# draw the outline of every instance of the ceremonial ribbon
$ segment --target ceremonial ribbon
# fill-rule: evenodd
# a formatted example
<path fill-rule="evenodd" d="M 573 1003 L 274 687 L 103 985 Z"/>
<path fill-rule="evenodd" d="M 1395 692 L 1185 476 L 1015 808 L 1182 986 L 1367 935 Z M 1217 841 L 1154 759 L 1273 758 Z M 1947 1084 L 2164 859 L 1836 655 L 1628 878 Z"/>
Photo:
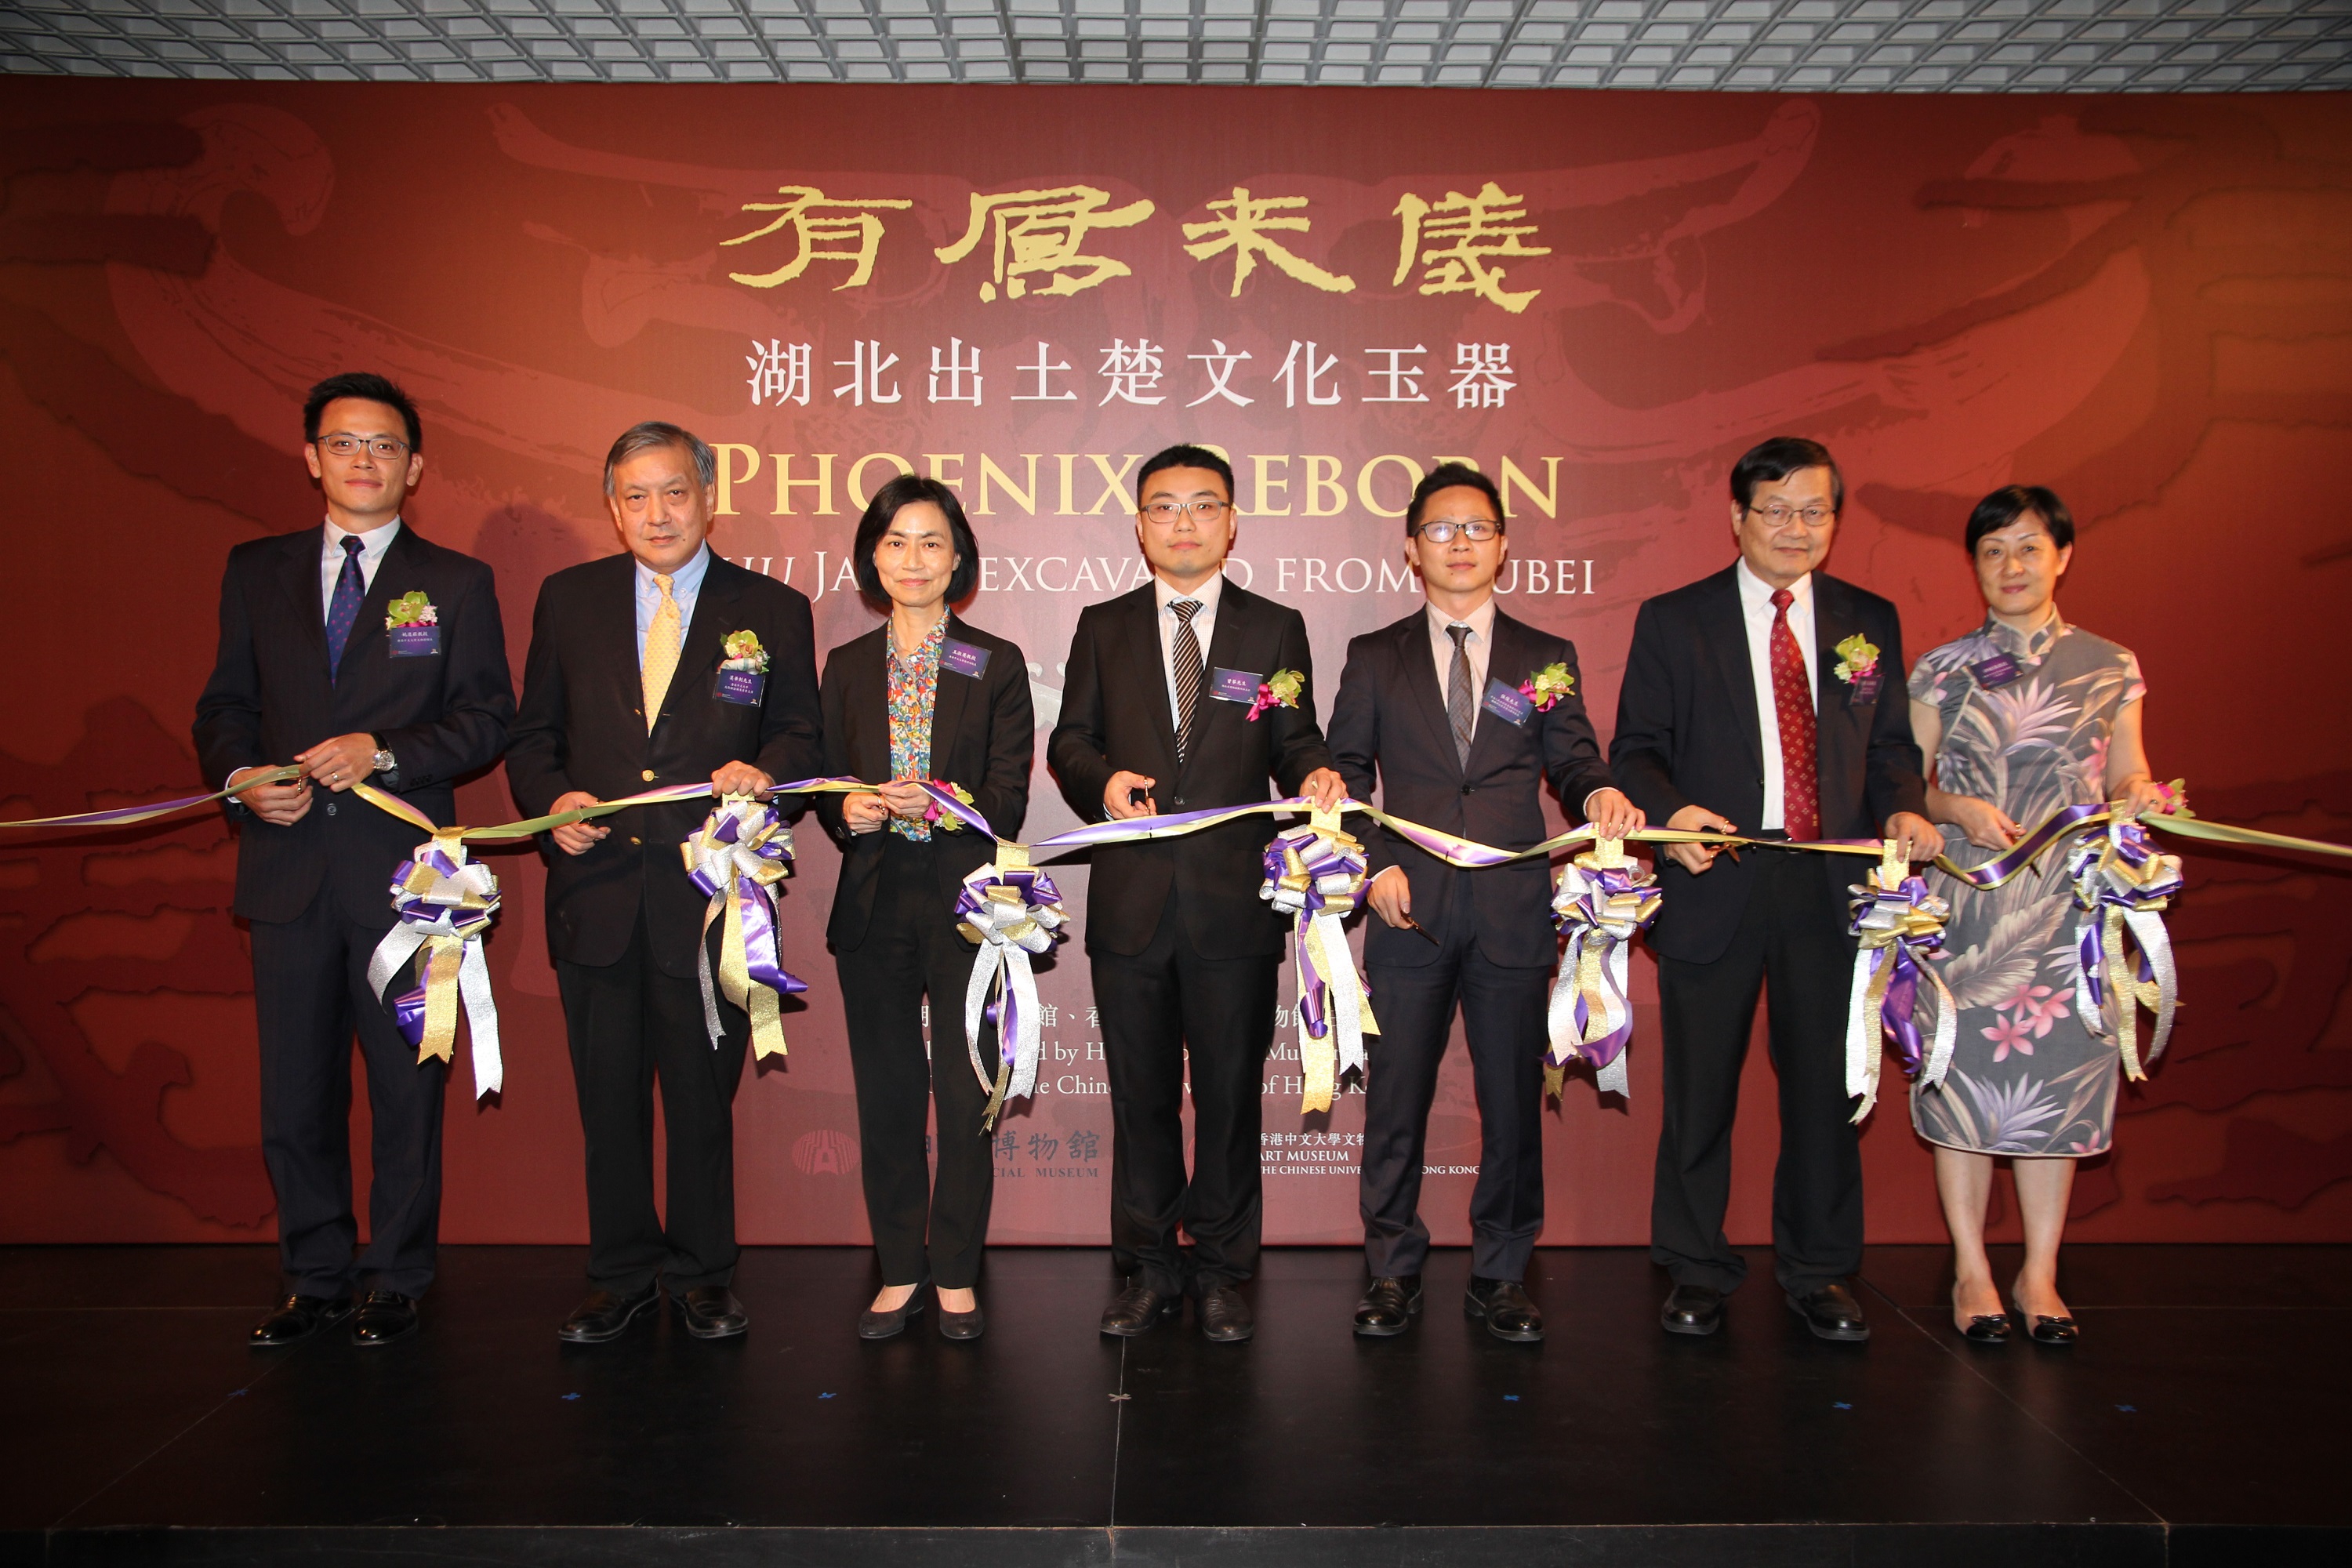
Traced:
<path fill-rule="evenodd" d="M 1633 939 L 1648 929 L 1663 903 L 1654 876 L 1622 853 L 1622 841 L 1605 839 L 1562 868 L 1552 905 L 1557 928 L 1568 939 L 1549 1002 L 1545 1083 L 1547 1095 L 1559 1095 L 1568 1062 L 1580 1058 L 1594 1065 L 1599 1089 L 1630 1095 L 1624 1053 L 1633 1028 L 1628 989 L 1628 954 Z"/>
<path fill-rule="evenodd" d="M 1339 813 L 1314 809 L 1310 822 L 1283 830 L 1265 847 L 1260 898 L 1293 919 L 1304 1113 L 1330 1109 L 1339 1076 L 1366 1068 L 1364 1036 L 1381 1032 L 1370 1010 L 1369 990 L 1355 966 L 1342 925 L 1364 898 L 1367 865 L 1361 843 L 1342 830 Z"/>
<path fill-rule="evenodd" d="M 2177 1007 L 2178 973 L 2161 913 L 2183 885 L 2179 857 L 2158 851 L 2139 821 L 2112 819 L 2101 828 L 2084 831 L 2070 853 L 2068 868 L 2079 916 L 2076 931 L 2078 1015 L 2096 1035 L 2115 1037 L 2126 1077 L 2137 1081 L 2146 1077 L 2137 1047 L 2137 1010 L 2144 1005 L 2156 1015 L 2147 1059 L 2153 1062 L 2166 1047 Z M 2126 952 L 2126 931 L 2136 940 L 2137 953 Z"/>
<path fill-rule="evenodd" d="M 368 973 L 371 994 L 382 999 L 388 984 L 423 950 L 415 988 L 392 1001 L 394 1021 L 408 1042 L 418 1047 L 418 1063 L 431 1058 L 452 1061 L 457 1011 L 461 999 L 469 1026 L 478 1099 L 501 1089 L 502 1077 L 498 1016 L 481 942 L 500 904 L 497 880 L 486 866 L 469 861 L 462 840 L 438 832 L 396 868 L 391 889 L 397 921 L 372 954 Z"/>
<path fill-rule="evenodd" d="M 0 829 L 47 828 L 102 828 L 135 825 L 192 809 L 236 795 L 258 786 L 279 784 L 302 776 L 301 767 L 289 764 L 267 770 L 223 790 L 140 805 L 55 816 L 0 822 Z"/>
<path fill-rule="evenodd" d="M 727 795 L 680 847 L 688 877 L 709 898 L 703 926 L 706 940 L 698 945 L 698 968 L 707 1031 L 715 1050 L 724 1036 L 717 1001 L 719 994 L 749 1014 L 756 1058 L 787 1053 L 781 1020 L 781 996 L 805 992 L 806 984 L 782 968 L 778 943 L 777 910 L 772 888 L 790 874 L 793 845 L 791 832 L 776 805 L 750 796 Z M 716 988 L 707 937 L 712 922 L 723 921 Z"/>
<path fill-rule="evenodd" d="M 1033 1095 L 1042 1047 L 1041 1009 L 1031 963 L 1032 955 L 1047 952 L 1066 921 L 1059 891 L 1047 873 L 1031 866 L 1026 849 L 1002 840 L 994 862 L 973 868 L 964 879 L 956 907 L 959 933 L 979 945 L 964 997 L 967 1051 L 979 1081 L 990 1093 L 982 1127 L 992 1131 L 1006 1100 Z M 980 1056 L 981 1026 L 984 1016 L 997 1023 L 998 1062 L 992 1074 Z"/>
<path fill-rule="evenodd" d="M 1924 879 L 1911 875 L 1889 839 L 1880 866 L 1867 872 L 1864 885 L 1853 888 L 1852 932 L 1861 939 L 1855 963 L 1846 1045 L 1846 1091 L 1861 1101 L 1852 1120 L 1859 1124 L 1874 1106 L 1879 1084 L 1882 1041 L 1895 1046 L 1906 1074 L 1930 1084 L 1940 1084 L 1948 1067 L 1956 1038 L 1957 1009 L 1951 994 L 1928 962 L 1940 954 L 1948 904 L 1929 893 Z M 1916 1015 L 1921 980 L 1932 987 L 1937 1002 L 1934 1040 L 1924 1051 Z"/>

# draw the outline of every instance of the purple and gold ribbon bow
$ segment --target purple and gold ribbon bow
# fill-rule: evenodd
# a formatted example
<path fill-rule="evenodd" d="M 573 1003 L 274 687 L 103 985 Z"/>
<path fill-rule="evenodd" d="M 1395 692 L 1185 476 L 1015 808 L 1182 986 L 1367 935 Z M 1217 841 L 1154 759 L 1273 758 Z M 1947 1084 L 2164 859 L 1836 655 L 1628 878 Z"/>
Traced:
<path fill-rule="evenodd" d="M 1907 1075 L 1930 1084 L 1940 1084 L 1949 1066 L 1956 1037 L 1957 1012 L 1950 992 L 1928 962 L 1940 955 L 1948 903 L 1929 892 L 1924 879 L 1914 877 L 1889 841 L 1882 865 L 1866 873 L 1865 884 L 1853 888 L 1851 932 L 1859 937 L 1846 1045 L 1846 1089 L 1861 1101 L 1852 1120 L 1859 1124 L 1874 1108 L 1877 1095 L 1883 1041 L 1895 1047 Z M 1916 1016 L 1922 980 L 1933 990 L 1937 1002 L 1933 1042 L 1924 1044 Z"/>
<path fill-rule="evenodd" d="M 995 861 L 975 868 L 964 879 L 956 907 L 959 933 L 979 945 L 964 998 L 967 1049 L 976 1077 L 991 1097 L 983 1116 L 983 1128 L 992 1129 L 1006 1100 L 1033 1095 L 1042 1047 L 1041 1009 L 1030 958 L 1048 952 L 1066 921 L 1059 890 L 1047 873 L 1030 865 L 1027 851 L 1020 845 L 1001 841 Z M 996 1023 L 998 1060 L 993 1072 L 982 1060 L 979 1045 L 983 1019 Z"/>
<path fill-rule="evenodd" d="M 1303 1084 L 1302 1111 L 1328 1110 L 1339 1075 L 1366 1067 L 1364 1036 L 1381 1032 L 1370 1010 L 1369 990 L 1357 971 L 1342 923 L 1360 904 L 1367 881 L 1367 861 L 1361 844 L 1341 829 L 1339 813 L 1317 810 L 1308 823 L 1283 830 L 1265 847 L 1261 898 L 1293 919 L 1297 977 L 1297 1016 Z"/>
<path fill-rule="evenodd" d="M 1654 876 L 1622 852 L 1621 841 L 1604 841 L 1562 868 L 1552 904 L 1557 928 L 1568 940 L 1550 998 L 1545 1079 L 1547 1095 L 1559 1095 L 1569 1061 L 1581 1058 L 1594 1066 L 1598 1089 L 1621 1095 L 1630 1094 L 1624 1054 L 1633 1028 L 1628 990 L 1628 952 L 1633 940 L 1650 927 L 1663 902 Z"/>
<path fill-rule="evenodd" d="M 2144 1006 L 2156 1015 L 2147 1059 L 2153 1062 L 2166 1048 L 2178 1005 L 2178 973 L 2161 913 L 2183 886 L 2179 857 L 2159 851 L 2145 827 L 2136 820 L 2116 820 L 2084 832 L 2069 851 L 2068 868 L 2079 916 L 2076 931 L 2078 1015 L 2095 1034 L 2115 1038 L 2126 1077 L 2137 1081 L 2147 1077 L 2137 1047 L 2137 1011 Z"/>
<path fill-rule="evenodd" d="M 761 1058 L 787 1052 L 781 1019 L 781 997 L 806 991 L 806 984 L 782 968 L 778 944 L 777 909 L 772 888 L 790 874 L 793 839 L 781 812 L 770 800 L 733 795 L 723 797 L 699 829 L 680 845 L 689 879 L 709 897 L 703 925 L 706 941 L 698 945 L 698 971 L 706 1026 L 715 1050 L 724 1033 L 716 1001 L 719 994 L 749 1014 L 755 1055 Z M 716 984 L 707 939 L 712 922 L 723 921 Z"/>
<path fill-rule="evenodd" d="M 471 1035 L 473 1066 L 478 1099 L 502 1089 L 502 1068 L 497 1012 L 481 942 L 500 905 L 497 879 L 485 865 L 469 862 L 464 842 L 453 833 L 437 833 L 396 868 L 390 890 L 397 920 L 371 957 L 368 976 L 372 993 L 379 997 L 411 959 L 417 959 L 416 986 L 391 1002 L 395 1022 L 406 1040 L 418 1047 L 418 1059 L 453 1060 L 457 1016 L 462 1001 Z"/>

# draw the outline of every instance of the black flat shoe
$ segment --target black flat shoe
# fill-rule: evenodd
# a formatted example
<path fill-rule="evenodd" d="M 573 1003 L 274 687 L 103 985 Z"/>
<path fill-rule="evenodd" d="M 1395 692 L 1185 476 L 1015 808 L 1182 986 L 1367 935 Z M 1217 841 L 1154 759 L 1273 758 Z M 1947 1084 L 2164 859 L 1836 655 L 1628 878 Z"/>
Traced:
<path fill-rule="evenodd" d="M 1465 1317 L 1484 1321 L 1488 1331 L 1496 1337 L 1517 1343 L 1539 1342 L 1543 1337 L 1541 1313 L 1518 1281 L 1494 1280 L 1472 1276 L 1465 1301 Z"/>
<path fill-rule="evenodd" d="M 969 1312 L 952 1312 L 942 1307 L 940 1314 L 939 1324 L 941 1336 L 950 1341 L 967 1342 L 979 1339 L 985 1330 L 984 1310 L 976 1304 Z"/>
<path fill-rule="evenodd" d="M 365 1348 L 382 1347 L 404 1339 L 415 1333 L 419 1321 L 415 1300 L 391 1290 L 378 1289 L 368 1292 L 362 1300 L 352 1321 L 352 1338 L 353 1344 Z"/>
<path fill-rule="evenodd" d="M 1248 1342 L 1255 1334 L 1254 1316 L 1246 1300 L 1231 1284 L 1216 1283 L 1202 1291 L 1196 1300 L 1196 1314 L 1202 1334 L 1213 1342 L 1233 1343 Z"/>
<path fill-rule="evenodd" d="M 1099 1325 L 1101 1333 L 1121 1338 L 1140 1336 L 1162 1320 L 1180 1317 L 1183 1309 L 1181 1294 L 1164 1294 L 1140 1283 L 1131 1283 L 1104 1312 Z"/>
<path fill-rule="evenodd" d="M 2005 1313 L 1972 1316 L 1967 1326 L 1959 1331 L 1965 1338 L 1973 1342 L 1987 1344 L 2006 1344 L 2011 1337 L 2012 1322 Z"/>
<path fill-rule="evenodd" d="M 248 1335 L 248 1347 L 257 1350 L 274 1350 L 302 1342 L 322 1327 L 343 1321 L 354 1309 L 349 1297 L 325 1298 L 289 1293 L 254 1326 Z"/>
<path fill-rule="evenodd" d="M 658 1297 L 657 1287 L 649 1283 L 641 1292 L 626 1295 L 600 1289 L 594 1289 L 559 1328 L 559 1339 L 570 1343 L 601 1343 L 617 1338 L 639 1314 L 655 1304 Z"/>
<path fill-rule="evenodd" d="M 1678 1284 L 1672 1289 L 1660 1311 L 1660 1325 L 1670 1333 L 1696 1336 L 1712 1335 L 1721 1328 L 1725 1293 L 1706 1285 Z"/>
<path fill-rule="evenodd" d="M 689 1335 L 701 1340 L 716 1340 L 740 1336 L 748 1330 L 748 1314 L 728 1287 L 715 1285 L 694 1288 L 671 1298 Z"/>
<path fill-rule="evenodd" d="M 1405 1332 L 1412 1317 L 1421 1313 L 1423 1306 L 1421 1276 L 1415 1276 L 1384 1277 L 1373 1279 L 1355 1310 L 1353 1332 L 1363 1337 L 1391 1337 Z"/>
<path fill-rule="evenodd" d="M 2036 1315 L 2032 1318 L 2030 1334 L 2032 1341 L 2045 1345 L 2070 1346 L 2077 1342 L 2080 1336 L 2077 1321 L 2070 1316 Z"/>
<path fill-rule="evenodd" d="M 870 1307 L 860 1313 L 857 1325 L 858 1337 L 866 1340 L 880 1340 L 895 1337 L 905 1330 L 910 1320 L 919 1315 L 924 1308 L 924 1283 L 918 1283 L 913 1291 L 898 1308 L 880 1311 Z"/>
<path fill-rule="evenodd" d="M 1842 1280 L 1823 1286 L 1802 1297 L 1789 1293 L 1785 1298 L 1790 1310 L 1802 1318 L 1816 1338 L 1840 1342 L 1867 1342 L 1872 1333 L 1859 1303 L 1850 1289 Z"/>

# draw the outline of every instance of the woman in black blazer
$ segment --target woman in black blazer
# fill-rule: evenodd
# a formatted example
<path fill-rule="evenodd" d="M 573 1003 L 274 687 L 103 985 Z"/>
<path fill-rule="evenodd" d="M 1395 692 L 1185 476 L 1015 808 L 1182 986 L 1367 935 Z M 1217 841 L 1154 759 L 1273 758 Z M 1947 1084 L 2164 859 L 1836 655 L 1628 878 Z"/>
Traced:
<path fill-rule="evenodd" d="M 905 475 L 882 487 L 864 512 L 852 550 L 853 570 L 866 604 L 888 616 L 884 626 L 830 652 L 821 682 L 827 773 L 878 782 L 874 792 L 819 796 L 818 816 L 845 855 L 827 934 L 842 986 L 859 1114 L 863 1185 L 884 1285 L 858 1323 L 862 1338 L 890 1338 L 919 1310 L 927 1273 L 940 1296 L 941 1333 L 951 1339 L 978 1338 L 984 1321 L 974 1295 L 992 1194 L 992 1144 L 981 1127 L 989 1095 L 972 1069 L 963 1027 L 965 994 L 977 949 L 958 934 L 954 909 L 964 875 L 993 858 L 994 843 L 975 830 L 927 822 L 919 780 L 960 784 L 999 836 L 1017 838 L 1026 812 L 1034 718 L 1022 649 L 960 620 L 949 605 L 971 594 L 981 565 L 978 546 L 955 493 L 937 480 Z M 927 1097 L 936 1099 L 939 1146 L 935 1183 L 926 1148 Z M 996 1061 L 995 1027 L 984 1022 L 980 1059 Z M 933 1032 L 928 1063 L 920 1005 L 929 992 Z"/>

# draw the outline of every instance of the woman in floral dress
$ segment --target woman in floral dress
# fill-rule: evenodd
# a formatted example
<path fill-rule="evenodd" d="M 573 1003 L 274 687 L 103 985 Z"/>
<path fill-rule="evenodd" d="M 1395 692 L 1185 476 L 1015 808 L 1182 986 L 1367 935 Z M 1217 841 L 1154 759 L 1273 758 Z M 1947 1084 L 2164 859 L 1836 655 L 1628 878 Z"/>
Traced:
<path fill-rule="evenodd" d="M 2011 1157 L 2027 1249 L 2011 1297 L 2037 1342 L 2071 1343 L 2078 1331 L 2056 1289 L 2055 1268 L 2076 1159 L 2103 1152 L 2111 1142 L 2119 1066 L 2117 1049 L 2076 1016 L 2073 907 L 2064 856 L 2054 850 L 2000 888 L 1979 891 L 1936 872 L 1933 889 L 1951 903 L 1941 972 L 1958 1005 L 1958 1047 L 1941 1086 L 1914 1085 L 1914 1128 L 1934 1146 L 1938 1193 L 1955 1247 L 1954 1326 L 1971 1340 L 1999 1343 L 2011 1331 L 1982 1241 L 1995 1157 Z M 1983 499 L 1969 519 L 1965 538 L 1990 615 L 1979 629 L 1925 654 L 1909 682 L 1914 731 L 1932 766 L 1928 815 L 1946 828 L 1948 855 L 1958 865 L 1982 865 L 2062 807 L 2111 800 L 2131 813 L 2173 809 L 2175 799 L 2151 778 L 2141 739 L 2144 685 L 2131 652 L 2063 620 L 2053 595 L 2071 560 L 2074 528 L 2063 501 L 2042 487 L 2010 486 Z"/>

